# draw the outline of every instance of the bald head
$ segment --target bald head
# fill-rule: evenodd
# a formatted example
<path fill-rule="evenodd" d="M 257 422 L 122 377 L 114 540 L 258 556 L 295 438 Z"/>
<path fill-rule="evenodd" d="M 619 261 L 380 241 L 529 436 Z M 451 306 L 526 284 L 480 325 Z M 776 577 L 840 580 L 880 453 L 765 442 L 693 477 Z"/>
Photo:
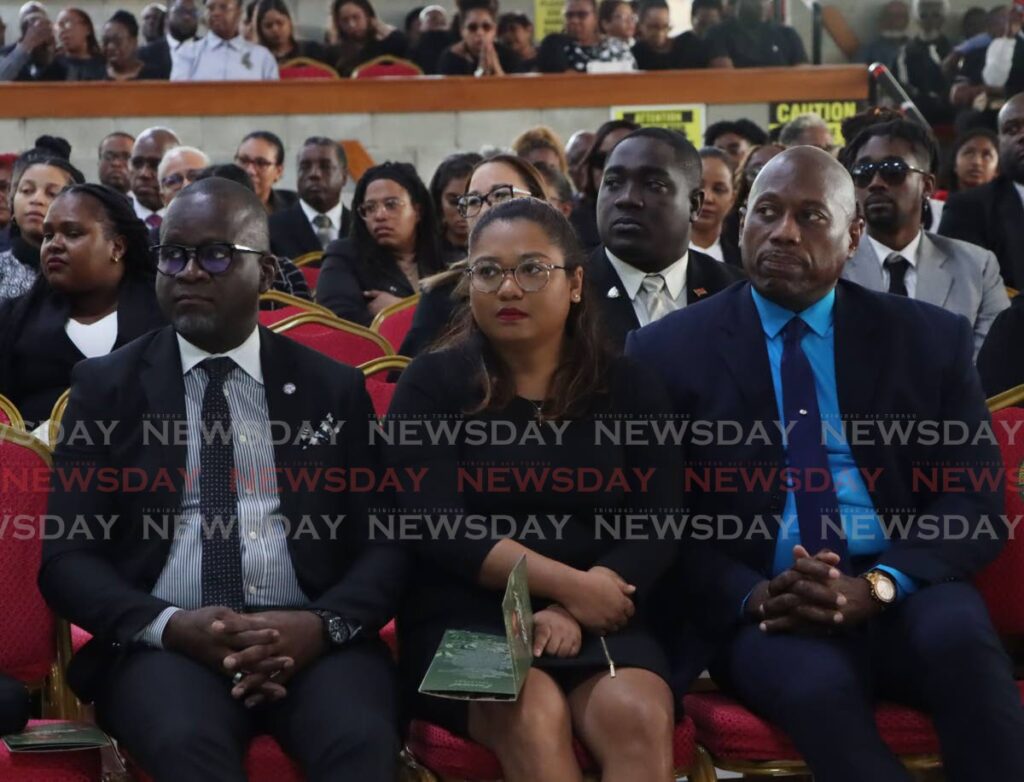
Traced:
<path fill-rule="evenodd" d="M 170 204 L 161 227 L 162 242 L 165 234 L 180 225 L 187 226 L 199 219 L 203 225 L 214 222 L 217 227 L 213 230 L 226 237 L 218 240 L 269 252 L 269 230 L 266 210 L 253 191 L 229 179 L 218 177 L 209 177 L 195 182 L 182 189 Z"/>
<path fill-rule="evenodd" d="M 131 190 L 138 202 L 152 211 L 159 211 L 163 205 L 159 191 L 158 168 L 163 157 L 168 150 L 181 144 L 174 132 L 166 128 L 155 127 L 144 130 L 136 139 L 132 149 L 129 177 Z"/>
<path fill-rule="evenodd" d="M 998 117 L 999 142 L 1000 146 L 1000 167 L 1003 173 L 1014 182 L 1024 183 L 1024 93 L 1018 93 L 1009 100 L 1000 111 Z"/>
<path fill-rule="evenodd" d="M 742 226 L 741 245 L 744 267 L 756 290 L 770 300 L 794 312 L 802 312 L 833 290 L 846 261 L 857 250 L 862 230 L 862 221 L 857 217 L 855 189 L 850 175 L 832 156 L 817 148 L 802 146 L 784 151 L 767 163 L 753 184 Z"/>

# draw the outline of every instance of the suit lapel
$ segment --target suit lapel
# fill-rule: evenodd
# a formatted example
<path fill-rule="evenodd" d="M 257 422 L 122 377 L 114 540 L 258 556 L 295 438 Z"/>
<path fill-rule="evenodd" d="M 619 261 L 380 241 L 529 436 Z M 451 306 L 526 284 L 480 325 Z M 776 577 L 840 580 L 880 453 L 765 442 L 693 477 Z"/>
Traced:
<path fill-rule="evenodd" d="M 163 501 L 154 501 L 154 505 L 162 506 L 163 512 L 173 515 L 180 514 L 187 459 L 187 446 L 179 432 L 186 419 L 184 379 L 181 370 L 181 360 L 174 329 L 167 326 L 156 334 L 141 363 L 139 380 L 144 397 L 142 413 L 144 432 L 158 432 L 158 436 L 142 434 L 144 447 L 142 453 L 147 467 L 168 472 L 174 489 L 165 493 Z M 171 543 L 168 539 L 165 543 L 168 549 Z"/>
<path fill-rule="evenodd" d="M 945 266 L 950 257 L 934 243 L 926 231 L 922 236 L 917 266 L 916 299 L 940 306 L 945 306 L 953 283 L 953 276 Z"/>
<path fill-rule="evenodd" d="M 879 331 L 878 319 L 850 299 L 857 295 L 857 288 L 851 288 L 842 281 L 837 285 L 834 315 L 834 349 L 837 391 L 840 410 L 844 416 L 873 411 L 872 401 L 877 388 L 877 379 L 881 366 L 890 366 L 887 356 L 889 342 Z M 860 297 L 871 295 L 861 292 Z"/>
<path fill-rule="evenodd" d="M 302 254 L 315 251 L 322 249 L 320 242 L 312 226 L 306 217 L 299 202 L 297 202 L 292 206 L 294 229 L 296 232 L 296 240 L 302 250 Z"/>
<path fill-rule="evenodd" d="M 621 335 L 623 343 L 627 332 L 639 328 L 639 323 L 632 303 L 624 286 L 607 257 L 603 244 L 593 252 L 585 270 L 590 282 L 591 295 L 597 298 L 600 310 L 604 313 L 604 321 L 607 331 Z"/>
<path fill-rule="evenodd" d="M 751 417 L 755 419 L 774 420 L 779 417 L 763 328 L 751 295 L 749 283 L 727 291 L 731 298 L 730 306 L 722 308 L 720 329 L 722 337 L 718 344 L 719 353 L 733 375 L 735 383 L 750 405 L 750 410 L 757 411 Z"/>
<path fill-rule="evenodd" d="M 712 293 L 713 284 L 708 275 L 704 260 L 705 256 L 690 249 L 686 270 L 686 291 L 687 305 L 693 304 Z M 719 263 L 712 258 L 711 263 Z"/>
<path fill-rule="evenodd" d="M 1001 178 L 1002 187 L 997 190 L 997 208 L 1006 240 L 1005 258 L 1001 259 L 1005 265 L 1005 269 L 1012 274 L 1015 287 L 1024 286 L 1024 230 L 1024 207 L 1012 181 L 1006 178 Z"/>
<path fill-rule="evenodd" d="M 846 263 L 843 273 L 844 278 L 869 289 L 877 291 L 884 291 L 881 261 L 878 257 L 872 244 L 865 235 L 862 239 L 855 254 Z"/>

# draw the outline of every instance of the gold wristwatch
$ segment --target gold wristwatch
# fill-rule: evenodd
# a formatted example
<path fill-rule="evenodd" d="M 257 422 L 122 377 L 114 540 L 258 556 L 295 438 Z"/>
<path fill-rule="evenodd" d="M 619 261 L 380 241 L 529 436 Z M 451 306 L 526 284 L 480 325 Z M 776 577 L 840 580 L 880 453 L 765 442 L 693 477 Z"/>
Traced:
<path fill-rule="evenodd" d="M 892 577 L 886 573 L 877 569 L 873 569 L 863 574 L 863 578 L 867 580 L 870 586 L 870 593 L 872 598 L 884 607 L 891 605 L 895 602 L 897 595 L 897 588 L 896 583 Z"/>

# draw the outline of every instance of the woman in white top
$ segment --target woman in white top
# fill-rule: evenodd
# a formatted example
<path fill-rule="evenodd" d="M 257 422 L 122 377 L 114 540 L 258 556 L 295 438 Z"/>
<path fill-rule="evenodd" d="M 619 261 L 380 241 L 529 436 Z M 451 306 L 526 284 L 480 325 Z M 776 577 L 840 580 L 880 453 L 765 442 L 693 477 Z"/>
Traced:
<path fill-rule="evenodd" d="M 72 368 L 81 360 L 102 355 L 165 323 L 156 303 L 154 291 L 154 267 L 148 249 L 148 232 L 125 196 L 102 185 L 85 184 L 68 187 L 53 200 L 42 225 L 41 274 L 29 292 L 0 306 L 0 392 L 16 404 L 27 422 L 45 422 L 57 398 L 70 384 Z"/>
<path fill-rule="evenodd" d="M 740 266 L 739 249 L 727 241 L 723 242 L 723 224 L 733 206 L 735 199 L 734 174 L 728 157 L 720 148 L 706 147 L 699 151 L 702 162 L 702 187 L 705 197 L 702 209 L 692 225 L 690 236 L 690 249 L 709 255 L 716 260 Z"/>

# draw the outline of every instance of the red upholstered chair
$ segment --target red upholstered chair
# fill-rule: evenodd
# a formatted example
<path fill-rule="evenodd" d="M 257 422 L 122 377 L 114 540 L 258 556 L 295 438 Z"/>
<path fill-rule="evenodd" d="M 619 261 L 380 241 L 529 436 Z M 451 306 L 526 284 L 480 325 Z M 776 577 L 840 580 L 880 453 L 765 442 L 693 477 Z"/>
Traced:
<path fill-rule="evenodd" d="M 0 539 L 0 671 L 25 683 L 29 688 L 42 691 L 44 712 L 49 716 L 62 716 L 70 699 L 64 680 L 63 666 L 57 664 L 57 638 L 55 620 L 36 586 L 42 548 L 41 519 L 46 512 L 51 462 L 49 450 L 29 434 L 6 425 L 0 425 L 0 461 L 6 476 L 5 489 L 0 495 L 0 516 L 11 519 L 19 518 L 31 525 L 36 534 L 21 534 L 28 526 L 13 528 Z M 99 751 L 34 754 L 12 754 L 0 744 L 0 782 L 93 782 L 100 779 L 101 764 Z"/>
<path fill-rule="evenodd" d="M 495 755 L 480 745 L 451 733 L 444 729 L 426 722 L 415 720 L 411 724 L 404 755 L 406 779 L 415 782 L 480 782 L 486 780 L 501 780 L 503 772 Z M 688 716 L 677 727 L 673 738 L 674 760 L 678 775 L 685 775 L 693 782 L 714 782 L 714 772 L 707 776 L 708 768 L 698 764 L 694 725 Z M 595 779 L 596 765 L 584 747 L 577 741 L 574 747 L 577 757 L 589 780 Z"/>
<path fill-rule="evenodd" d="M 299 268 L 304 277 L 307 285 L 311 293 L 315 294 L 319 276 L 321 270 L 318 266 L 307 265 Z"/>
<path fill-rule="evenodd" d="M 0 424 L 5 424 L 17 429 L 24 430 L 25 427 L 23 419 L 17 408 L 7 397 L 0 395 Z"/>
<path fill-rule="evenodd" d="M 366 388 L 370 396 L 377 416 L 382 417 L 386 414 L 391 402 L 396 386 L 392 374 L 403 370 L 410 362 L 409 358 L 402 356 L 387 356 L 367 362 L 359 367 L 363 372 L 365 377 Z"/>
<path fill-rule="evenodd" d="M 393 355 L 393 350 L 386 340 L 362 326 L 338 318 L 332 314 L 326 315 L 319 312 L 309 312 L 287 318 L 272 325 L 271 329 L 277 333 L 287 336 L 340 362 L 356 366 L 379 357 Z"/>
<path fill-rule="evenodd" d="M 339 79 L 340 77 L 336 70 L 330 66 L 316 60 L 304 57 L 298 57 L 282 63 L 279 67 L 279 74 L 281 80 L 302 79 Z"/>
<path fill-rule="evenodd" d="M 309 300 L 300 298 L 277 290 L 272 290 L 260 295 L 260 305 L 259 320 L 260 324 L 268 327 L 289 317 L 305 313 L 316 312 L 329 316 L 333 316 L 330 310 Z"/>
<path fill-rule="evenodd" d="M 385 308 L 377 314 L 370 325 L 370 329 L 384 337 L 391 344 L 395 351 L 399 349 L 412 324 L 413 319 L 421 294 L 417 293 Z"/>
<path fill-rule="evenodd" d="M 412 61 L 388 55 L 383 55 L 360 65 L 352 73 L 352 79 L 362 79 L 388 77 L 411 77 L 424 75 L 422 69 Z"/>

